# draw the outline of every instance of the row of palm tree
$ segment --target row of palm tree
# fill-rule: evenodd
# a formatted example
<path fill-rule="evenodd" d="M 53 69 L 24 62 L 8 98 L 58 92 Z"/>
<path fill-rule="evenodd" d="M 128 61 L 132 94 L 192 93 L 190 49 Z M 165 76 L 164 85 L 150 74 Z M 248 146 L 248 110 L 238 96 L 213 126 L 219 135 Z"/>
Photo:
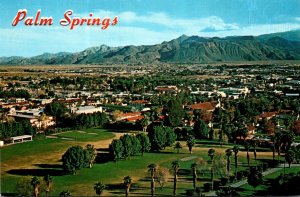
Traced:
<path fill-rule="evenodd" d="M 236 145 L 234 147 L 225 151 L 226 159 L 226 173 L 228 178 L 230 174 L 231 158 L 234 153 L 235 179 L 237 177 L 238 159 L 238 155 L 240 147 Z M 215 149 L 208 149 L 208 155 L 210 159 L 211 165 L 211 189 L 214 190 L 214 175 L 219 167 L 216 163 L 215 158 L 216 153 Z M 150 173 L 151 183 L 150 187 L 151 189 L 151 196 L 154 196 L 155 192 L 155 180 L 157 179 L 156 174 L 158 170 L 158 166 L 155 164 L 151 164 L 146 167 Z M 178 173 L 180 165 L 178 161 L 172 161 L 173 181 L 173 195 L 175 196 L 177 195 L 178 177 Z M 193 188 L 195 192 L 197 188 L 197 180 L 198 178 L 197 169 L 200 165 L 196 162 L 191 164 L 192 177 L 193 181 Z M 34 196 L 37 197 L 39 196 L 39 190 L 41 182 L 37 177 L 33 177 L 31 181 L 31 185 L 33 186 L 34 190 Z M 43 179 L 46 186 L 45 190 L 47 197 L 52 187 L 53 179 L 50 175 L 46 175 Z M 126 186 L 125 195 L 128 196 L 130 192 L 130 189 L 132 184 L 132 180 L 130 176 L 126 176 L 123 180 L 124 186 Z M 101 195 L 106 187 L 102 182 L 98 182 L 94 184 L 94 189 L 97 195 Z M 295 160 L 295 152 L 289 151 L 286 155 L 286 160 L 289 164 Z M 250 144 L 247 142 L 245 142 L 244 146 L 247 153 L 247 160 L 248 166 L 250 163 L 250 158 L 249 154 Z M 194 143 L 194 139 L 187 139 L 187 146 L 190 142 L 190 146 L 193 147 Z M 253 143 L 252 145 L 254 149 L 254 159 L 256 159 L 256 143 Z M 183 146 L 177 145 L 178 148 Z M 191 152 L 192 148 L 189 148 L 190 152 Z M 224 163 L 225 166 L 225 160 Z"/>
<path fill-rule="evenodd" d="M 40 193 L 40 188 L 41 182 L 37 176 L 34 176 L 31 180 L 30 184 L 32 185 L 34 190 L 33 192 L 35 197 L 38 197 Z M 44 183 L 45 181 L 46 189 L 45 187 L 46 197 L 47 197 L 52 187 L 53 179 L 53 177 L 49 175 L 45 175 L 43 178 Z"/>

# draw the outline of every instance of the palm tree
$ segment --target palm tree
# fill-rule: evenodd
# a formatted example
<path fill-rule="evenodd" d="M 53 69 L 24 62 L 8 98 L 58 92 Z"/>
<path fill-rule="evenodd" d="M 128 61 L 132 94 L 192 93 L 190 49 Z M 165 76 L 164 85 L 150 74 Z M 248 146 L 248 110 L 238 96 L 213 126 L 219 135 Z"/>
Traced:
<path fill-rule="evenodd" d="M 177 190 L 178 173 L 179 169 L 179 162 L 177 161 L 173 161 L 172 164 L 172 168 L 174 172 L 174 184 L 173 191 L 173 195 L 176 196 Z"/>
<path fill-rule="evenodd" d="M 129 195 L 131 184 L 132 186 L 132 180 L 130 176 L 125 176 L 127 177 L 124 177 L 123 181 L 124 179 L 124 185 L 126 186 L 126 190 L 125 193 L 126 197 Z"/>
<path fill-rule="evenodd" d="M 38 197 L 39 195 L 39 190 L 40 182 L 38 178 L 39 177 L 34 176 L 31 180 L 31 184 L 34 188 L 34 193 L 35 197 Z"/>
<path fill-rule="evenodd" d="M 226 152 L 227 160 L 227 174 L 229 178 L 230 168 L 230 158 L 232 155 L 232 149 L 228 149 L 224 152 Z"/>
<path fill-rule="evenodd" d="M 272 153 L 273 160 L 275 160 L 275 151 L 276 153 L 275 145 L 275 138 L 276 140 L 275 135 L 271 135 L 271 139 L 272 145 L 271 144 L 272 151 L 273 155 Z"/>
<path fill-rule="evenodd" d="M 274 136 L 275 147 L 277 150 L 277 160 L 279 161 L 281 150 L 281 145 L 282 133 L 280 132 L 276 132 Z"/>
<path fill-rule="evenodd" d="M 193 136 L 189 136 L 187 140 L 187 145 L 189 149 L 190 155 L 192 153 L 192 149 L 195 144 L 195 138 Z"/>
<path fill-rule="evenodd" d="M 256 150 L 257 142 L 254 140 L 253 139 L 252 143 L 254 156 L 255 162 L 257 157 Z"/>
<path fill-rule="evenodd" d="M 210 157 L 211 161 L 211 190 L 213 190 L 214 173 L 215 169 L 214 168 L 214 162 L 215 150 L 213 149 L 209 149 L 208 152 L 208 156 Z"/>
<path fill-rule="evenodd" d="M 43 179 L 44 179 L 44 181 L 46 184 L 46 197 L 48 197 L 48 194 L 50 191 L 53 180 L 53 177 L 48 174 L 49 175 L 45 175 Z"/>
<path fill-rule="evenodd" d="M 179 153 L 179 150 L 182 149 L 182 146 L 180 142 L 177 142 L 174 147 L 176 150 L 177 148 L 177 153 Z"/>
<path fill-rule="evenodd" d="M 215 153 L 215 150 L 213 149 L 209 149 L 208 151 L 208 155 L 210 158 L 212 163 Z"/>
<path fill-rule="evenodd" d="M 249 152 L 250 146 L 249 142 L 245 141 L 244 143 L 244 147 L 247 152 L 247 161 L 249 167 L 250 165 L 250 159 Z"/>
<path fill-rule="evenodd" d="M 97 182 L 96 184 L 95 182 L 94 189 L 97 195 L 101 196 L 101 195 L 103 191 L 106 187 L 105 184 L 104 184 L 101 182 Z"/>
<path fill-rule="evenodd" d="M 238 160 L 238 157 L 237 157 L 239 150 L 239 146 L 235 145 L 232 150 L 233 150 L 234 154 L 235 162 L 235 179 L 237 175 Z"/>
<path fill-rule="evenodd" d="M 193 186 L 195 192 L 197 185 L 197 169 L 198 165 L 196 162 L 192 164 L 191 165 L 193 176 Z"/>
<path fill-rule="evenodd" d="M 151 196 L 154 196 L 155 188 L 155 173 L 157 169 L 157 165 L 155 164 L 152 164 L 148 165 L 148 172 L 152 173 L 151 174 Z"/>

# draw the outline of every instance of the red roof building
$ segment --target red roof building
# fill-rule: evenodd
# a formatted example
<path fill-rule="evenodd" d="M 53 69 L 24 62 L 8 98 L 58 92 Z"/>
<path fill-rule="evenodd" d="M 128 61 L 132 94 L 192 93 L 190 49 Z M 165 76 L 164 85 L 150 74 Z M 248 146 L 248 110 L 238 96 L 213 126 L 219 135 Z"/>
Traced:
<path fill-rule="evenodd" d="M 193 104 L 188 106 L 189 109 L 194 110 L 210 111 L 210 112 L 214 111 L 214 110 L 216 107 L 217 103 L 213 102 L 202 102 L 204 103 L 199 103 Z"/>

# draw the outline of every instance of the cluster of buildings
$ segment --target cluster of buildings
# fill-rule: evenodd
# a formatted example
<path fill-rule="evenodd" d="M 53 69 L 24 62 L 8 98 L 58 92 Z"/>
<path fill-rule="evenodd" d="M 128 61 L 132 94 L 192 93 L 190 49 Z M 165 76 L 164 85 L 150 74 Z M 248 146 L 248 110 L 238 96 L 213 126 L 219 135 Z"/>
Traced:
<path fill-rule="evenodd" d="M 40 130 L 55 126 L 55 118 L 44 114 L 44 106 L 55 101 L 62 102 L 67 106 L 69 113 L 78 114 L 86 114 L 98 112 L 104 112 L 111 116 L 115 115 L 115 121 L 121 121 L 134 122 L 142 120 L 145 113 L 151 110 L 152 105 L 151 98 L 163 95 L 176 95 L 182 92 L 189 92 L 189 94 L 196 97 L 202 95 L 208 98 L 213 97 L 215 101 L 197 102 L 183 106 L 188 113 L 192 114 L 193 110 L 197 109 L 207 113 L 206 121 L 211 127 L 212 113 L 216 108 L 222 107 L 220 100 L 228 98 L 235 99 L 244 98 L 245 96 L 254 92 L 264 92 L 276 95 L 280 97 L 300 98 L 299 94 L 300 90 L 300 82 L 299 71 L 285 67 L 278 66 L 268 67 L 262 69 L 254 66 L 236 67 L 226 67 L 226 70 L 220 66 L 215 67 L 191 65 L 173 68 L 169 66 L 167 71 L 180 75 L 187 72 L 196 73 L 192 78 L 195 83 L 170 85 L 158 85 L 149 90 L 145 91 L 145 89 L 139 93 L 132 93 L 128 90 L 124 91 L 115 90 L 111 87 L 114 82 L 113 77 L 118 74 L 146 75 L 150 73 L 155 73 L 154 69 L 146 69 L 142 67 L 126 67 L 122 68 L 114 67 L 107 67 L 99 68 L 95 67 L 81 68 L 77 68 L 74 70 L 59 70 L 51 69 L 44 72 L 55 74 L 65 74 L 69 72 L 78 73 L 96 73 L 101 71 L 106 78 L 102 84 L 95 83 L 88 85 L 71 84 L 64 86 L 58 83 L 57 85 L 49 84 L 50 79 L 40 78 L 39 77 L 28 80 L 15 80 L 8 83 L 2 77 L 0 80 L 0 91 L 7 91 L 17 84 L 19 85 L 13 89 L 24 89 L 28 91 L 32 97 L 31 99 L 19 98 L 12 98 L 0 99 L 0 115 L 2 115 L 2 121 L 6 121 L 4 117 L 11 117 L 15 119 L 28 119 L 32 125 Z M 280 117 L 283 113 L 275 112 L 270 112 L 254 117 L 259 121 L 263 119 L 268 120 L 275 116 Z M 255 134 L 255 127 L 251 125 L 247 127 L 250 136 Z M 157 73 L 165 71 L 161 68 L 157 68 Z M 202 78 L 202 76 L 210 75 L 210 78 Z M 112 114 L 118 110 L 122 112 L 118 114 Z M 185 125 L 191 125 L 194 123 L 190 122 Z M 109 75 L 109 73 L 114 73 L 114 75 Z M 42 99 L 41 95 L 46 95 Z M 49 96 L 51 91 L 53 95 Z"/>

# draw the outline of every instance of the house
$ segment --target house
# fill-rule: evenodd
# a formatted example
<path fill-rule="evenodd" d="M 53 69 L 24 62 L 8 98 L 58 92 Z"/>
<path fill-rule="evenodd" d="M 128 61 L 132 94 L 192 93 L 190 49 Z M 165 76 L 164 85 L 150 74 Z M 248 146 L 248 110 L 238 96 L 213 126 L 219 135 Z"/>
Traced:
<path fill-rule="evenodd" d="M 276 112 L 266 112 L 261 114 L 257 116 L 256 115 L 256 120 L 259 121 L 263 120 L 265 118 L 267 120 L 269 120 L 273 117 L 275 117 L 280 113 Z"/>
<path fill-rule="evenodd" d="M 178 93 L 178 88 L 175 86 L 158 86 L 154 89 L 157 91 L 161 94 L 169 93 L 173 93 L 174 94 Z"/>
<path fill-rule="evenodd" d="M 254 126 L 250 125 L 246 127 L 248 132 L 247 133 L 248 137 L 250 135 L 255 135 L 256 133 L 257 128 Z"/>
<path fill-rule="evenodd" d="M 23 119 L 28 119 L 32 126 L 37 128 L 40 130 L 42 130 L 55 125 L 56 123 L 53 117 L 51 116 L 47 116 L 43 114 L 43 110 L 39 109 L 20 110 L 16 110 L 13 108 L 11 109 L 10 110 L 8 116 L 10 116 L 20 120 Z"/>
<path fill-rule="evenodd" d="M 66 106 L 70 107 L 74 107 L 82 103 L 83 102 L 81 98 L 68 98 L 64 99 L 58 99 L 58 102 L 64 103 Z"/>
<path fill-rule="evenodd" d="M 143 119 L 145 117 L 143 116 L 134 116 L 136 117 L 132 117 L 125 119 L 125 121 L 130 122 L 135 122 Z"/>
<path fill-rule="evenodd" d="M 193 111 L 196 110 L 200 110 L 202 111 L 213 112 L 217 106 L 218 108 L 220 104 L 216 102 L 204 102 L 202 103 L 198 103 L 190 105 L 187 106 L 187 109 L 189 109 Z"/>
<path fill-rule="evenodd" d="M 117 121 L 129 121 L 134 122 L 143 118 L 142 113 L 140 112 L 128 112 L 130 113 L 125 113 L 121 114 L 117 117 Z"/>

